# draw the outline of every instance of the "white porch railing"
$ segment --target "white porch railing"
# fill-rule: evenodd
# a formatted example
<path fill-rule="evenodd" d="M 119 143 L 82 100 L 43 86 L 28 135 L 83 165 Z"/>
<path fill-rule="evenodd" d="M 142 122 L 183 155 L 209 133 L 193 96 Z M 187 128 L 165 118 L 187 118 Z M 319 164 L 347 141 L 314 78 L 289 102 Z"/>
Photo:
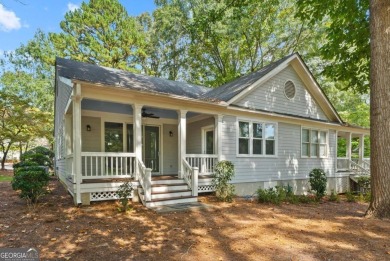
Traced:
<path fill-rule="evenodd" d="M 214 166 L 215 166 L 218 160 L 218 155 L 212 154 L 186 154 L 185 158 L 189 165 L 193 168 L 193 167 L 197 167 L 199 170 L 199 174 L 204 175 L 209 175 L 213 174 L 214 170 Z"/>
<path fill-rule="evenodd" d="M 337 170 L 346 171 L 350 169 L 350 162 L 349 158 L 344 157 L 342 158 L 337 158 Z"/>
<path fill-rule="evenodd" d="M 185 158 L 182 159 L 183 163 L 183 169 L 184 173 L 183 174 L 183 178 L 184 180 L 192 191 L 192 196 L 198 196 L 198 181 L 199 171 L 198 167 L 191 167 Z"/>
<path fill-rule="evenodd" d="M 368 170 L 360 165 L 351 160 L 350 162 L 351 166 L 351 169 L 355 174 L 360 175 L 370 175 L 370 172 L 368 168 Z"/>
<path fill-rule="evenodd" d="M 133 176 L 135 163 L 135 153 L 123 153 L 101 152 L 81 152 L 82 174 L 82 179 L 90 179 L 113 178 L 128 178 Z"/>
<path fill-rule="evenodd" d="M 151 173 L 152 169 L 150 168 L 146 168 L 144 163 L 143 163 L 142 159 L 137 158 L 138 171 L 137 178 L 142 188 L 143 188 L 144 198 L 143 198 L 145 202 L 147 201 L 151 201 L 151 190 L 152 186 L 151 179 Z"/>

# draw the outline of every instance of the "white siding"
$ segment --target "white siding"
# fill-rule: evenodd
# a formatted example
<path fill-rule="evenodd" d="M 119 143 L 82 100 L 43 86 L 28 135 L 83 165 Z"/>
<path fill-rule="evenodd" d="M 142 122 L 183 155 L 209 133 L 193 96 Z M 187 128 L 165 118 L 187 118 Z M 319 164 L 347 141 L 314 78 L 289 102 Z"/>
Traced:
<path fill-rule="evenodd" d="M 295 71 L 291 66 L 289 66 L 247 95 L 234 103 L 240 106 L 276 112 L 313 118 L 315 119 L 328 120 L 324 113 L 307 90 L 305 86 Z M 285 83 L 290 79 L 295 85 L 296 89 L 296 93 L 294 98 L 290 100 L 285 96 L 284 89 Z"/>
<path fill-rule="evenodd" d="M 101 119 L 97 117 L 90 117 L 82 116 L 81 123 L 82 128 L 81 132 L 82 136 L 82 151 L 85 152 L 98 152 L 102 151 L 101 148 Z M 86 128 L 87 124 L 91 126 L 91 131 L 87 131 Z"/>
<path fill-rule="evenodd" d="M 67 166 L 65 163 L 64 157 L 66 156 L 66 152 L 64 126 L 64 118 L 66 106 L 70 98 L 72 90 L 72 85 L 70 81 L 61 77 L 57 79 L 57 87 L 55 101 L 56 101 L 55 106 L 55 147 L 56 171 L 58 176 L 65 182 L 66 177 L 70 174 L 71 170 L 67 170 Z"/>
<path fill-rule="evenodd" d="M 163 124 L 163 134 L 162 132 L 163 140 L 163 159 L 162 157 L 163 165 L 163 174 L 177 174 L 178 172 L 178 144 L 177 125 L 171 124 Z M 173 133 L 173 137 L 169 137 L 169 133 L 171 130 Z"/>
<path fill-rule="evenodd" d="M 194 122 L 187 124 L 187 154 L 203 154 L 202 149 L 202 127 L 210 126 L 210 125 L 214 126 L 215 122 L 215 117 L 211 117 L 206 119 Z"/>
<path fill-rule="evenodd" d="M 256 157 L 237 157 L 236 141 L 237 137 L 236 130 L 236 118 L 231 116 L 225 116 L 223 120 L 222 143 L 222 158 L 233 162 L 235 166 L 235 176 L 232 183 L 264 181 L 273 181 L 284 180 L 303 179 L 308 178 L 309 172 L 314 168 L 322 168 L 326 171 L 328 176 L 334 176 L 335 146 L 336 132 L 332 130 L 329 133 L 329 147 L 328 158 L 315 159 L 301 158 L 301 126 L 278 122 L 278 154 L 276 158 Z"/>

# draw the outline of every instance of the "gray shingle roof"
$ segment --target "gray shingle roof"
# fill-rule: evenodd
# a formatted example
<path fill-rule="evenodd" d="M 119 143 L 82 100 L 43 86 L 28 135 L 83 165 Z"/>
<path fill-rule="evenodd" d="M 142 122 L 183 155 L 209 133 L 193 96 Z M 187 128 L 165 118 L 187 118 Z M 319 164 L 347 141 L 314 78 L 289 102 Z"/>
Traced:
<path fill-rule="evenodd" d="M 56 57 L 56 65 L 57 75 L 70 79 L 78 80 L 82 81 L 126 88 L 140 91 L 160 93 L 177 95 L 195 99 L 198 99 L 202 95 L 211 90 L 212 89 L 201 86 L 159 78 L 138 74 L 116 69 L 80 62 Z"/>
<path fill-rule="evenodd" d="M 247 75 L 243 76 L 212 90 L 208 92 L 201 96 L 201 99 L 209 100 L 228 101 L 245 89 L 263 77 L 282 63 L 289 58 L 295 54 L 291 54 L 258 70 Z"/>

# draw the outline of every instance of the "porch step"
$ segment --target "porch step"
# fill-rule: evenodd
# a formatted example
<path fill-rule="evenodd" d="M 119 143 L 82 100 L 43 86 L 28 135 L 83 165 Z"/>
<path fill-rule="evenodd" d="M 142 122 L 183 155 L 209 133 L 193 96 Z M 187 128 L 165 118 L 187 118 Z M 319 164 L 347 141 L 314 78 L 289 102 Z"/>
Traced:
<path fill-rule="evenodd" d="M 182 179 L 174 178 L 170 179 L 153 180 L 151 182 L 152 186 L 155 185 L 162 185 L 179 184 L 185 184 Z"/>
<path fill-rule="evenodd" d="M 161 200 L 165 199 L 178 198 L 187 197 L 192 195 L 192 191 L 187 189 L 188 190 L 178 190 L 166 192 L 152 192 L 151 199 L 152 197 L 152 201 L 155 200 Z M 144 193 L 142 189 L 141 190 L 140 192 L 142 196 Z"/>
<path fill-rule="evenodd" d="M 189 197 L 174 197 L 166 199 L 155 199 L 151 201 L 146 202 L 145 206 L 149 208 L 154 207 L 166 205 L 172 205 L 185 203 L 189 203 L 198 202 L 197 197 L 191 196 L 187 196 Z"/>

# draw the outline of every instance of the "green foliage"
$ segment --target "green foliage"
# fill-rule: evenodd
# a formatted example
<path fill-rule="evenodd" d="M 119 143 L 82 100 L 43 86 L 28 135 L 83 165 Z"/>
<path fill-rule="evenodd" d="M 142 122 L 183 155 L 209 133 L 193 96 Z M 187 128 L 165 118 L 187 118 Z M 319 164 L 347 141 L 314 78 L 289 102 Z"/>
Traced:
<path fill-rule="evenodd" d="M 260 188 L 256 191 L 257 197 L 259 203 L 269 203 L 278 205 L 282 203 L 282 202 L 286 202 L 294 204 L 301 203 L 310 203 L 315 201 L 314 197 L 303 195 L 294 195 L 292 188 L 289 184 L 286 186 L 276 186 L 272 188 L 264 189 Z"/>
<path fill-rule="evenodd" d="M 309 182 L 312 190 L 314 190 L 316 194 L 317 200 L 319 200 L 325 195 L 327 182 L 326 174 L 323 169 L 314 168 L 309 174 Z"/>
<path fill-rule="evenodd" d="M 47 191 L 46 187 L 47 187 L 50 178 L 46 171 L 42 167 L 36 166 L 30 166 L 26 167 L 20 167 L 15 170 L 14 177 L 11 183 L 13 189 L 20 192 L 20 197 L 27 200 L 27 204 L 36 204 L 41 196 L 43 196 Z"/>
<path fill-rule="evenodd" d="M 46 166 L 50 168 L 53 168 L 53 164 L 54 152 L 44 147 L 38 146 L 26 152 L 21 156 L 21 160 L 25 162 L 32 162 L 36 163 L 40 166 Z"/>
<path fill-rule="evenodd" d="M 364 193 L 368 192 L 370 191 L 371 181 L 371 177 L 369 176 L 361 176 L 357 178 L 357 182 L 359 187 L 362 191 Z"/>
<path fill-rule="evenodd" d="M 347 201 L 348 202 L 356 202 L 356 198 L 354 194 L 350 191 L 347 191 L 345 194 Z"/>
<path fill-rule="evenodd" d="M 145 38 L 143 31 L 138 21 L 133 17 L 129 16 L 124 7 L 116 0 L 90 0 L 92 1 L 82 3 L 79 9 L 67 12 L 64 19 L 60 24 L 62 32 L 58 33 L 50 33 L 50 38 L 56 49 L 62 57 L 72 58 L 76 60 L 126 70 L 137 71 L 135 63 L 136 57 L 145 55 L 143 49 Z"/>
<path fill-rule="evenodd" d="M 129 210 L 130 210 L 129 202 L 129 198 L 131 197 L 133 190 L 132 184 L 130 180 L 128 180 L 125 182 L 118 188 L 117 193 L 119 197 L 119 201 L 121 205 L 121 206 L 119 209 L 120 212 L 126 212 Z"/>
<path fill-rule="evenodd" d="M 234 194 L 234 186 L 228 183 L 233 179 L 234 175 L 234 165 L 232 162 L 224 160 L 217 163 L 214 169 L 214 173 L 212 181 L 213 186 L 215 186 L 215 190 L 216 196 L 219 200 L 228 202 L 232 202 Z"/>
<path fill-rule="evenodd" d="M 330 195 L 329 197 L 329 201 L 336 202 L 340 202 L 340 198 L 338 194 L 333 191 L 335 190 L 332 190 Z"/>
<path fill-rule="evenodd" d="M 319 50 L 321 56 L 324 60 L 333 61 L 324 66 L 324 73 L 335 81 L 344 82 L 346 86 L 362 93 L 369 89 L 369 83 L 370 49 L 369 45 L 370 41 L 369 24 L 369 0 L 356 1 L 352 0 L 340 1 L 333 1 L 330 5 L 328 1 L 318 0 L 297 0 L 298 11 L 297 16 L 312 25 L 316 25 L 325 24 L 324 34 L 325 38 Z"/>
<path fill-rule="evenodd" d="M 22 161 L 20 162 L 19 162 L 15 164 L 13 164 L 13 168 L 16 169 L 20 168 L 33 166 L 36 167 L 34 166 L 39 166 L 39 164 L 33 161 Z"/>

